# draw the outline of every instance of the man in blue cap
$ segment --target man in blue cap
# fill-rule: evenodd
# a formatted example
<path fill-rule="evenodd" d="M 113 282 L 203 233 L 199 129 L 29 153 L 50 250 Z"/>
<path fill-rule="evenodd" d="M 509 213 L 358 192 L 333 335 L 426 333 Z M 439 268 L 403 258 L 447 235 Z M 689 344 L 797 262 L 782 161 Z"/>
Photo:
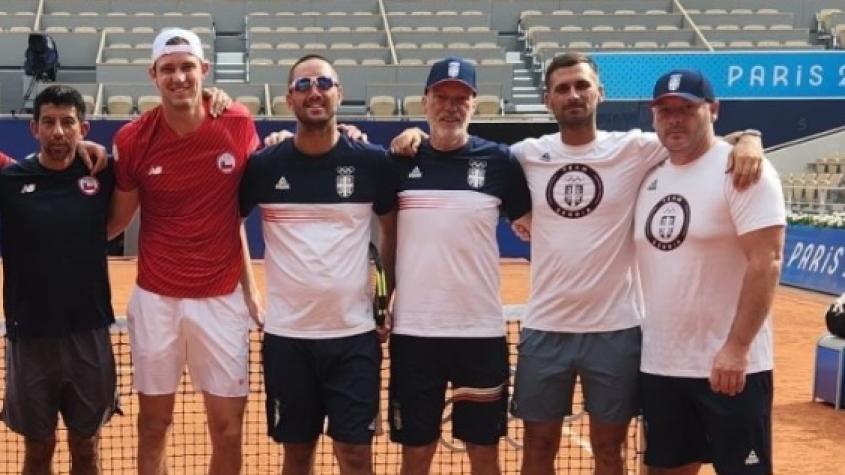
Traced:
<path fill-rule="evenodd" d="M 422 103 L 431 136 L 422 142 L 415 160 L 396 159 L 399 203 L 396 268 L 396 296 L 390 349 L 391 359 L 389 417 L 392 440 L 403 445 L 401 474 L 428 474 L 440 435 L 447 384 L 452 384 L 452 435 L 466 445 L 473 473 L 498 474 L 498 442 L 507 430 L 508 352 L 499 291 L 499 252 L 496 239 L 496 228 L 500 212 L 516 221 L 530 212 L 530 195 L 522 169 L 506 146 L 469 135 L 468 126 L 476 106 L 476 69 L 469 61 L 452 57 L 432 64 Z"/>
<path fill-rule="evenodd" d="M 646 431 L 646 462 L 652 474 L 695 474 L 702 463 L 713 463 L 717 473 L 765 475 L 772 474 L 771 425 L 773 352 L 770 308 L 779 277 L 785 225 L 785 207 L 779 180 L 773 167 L 764 159 L 761 179 L 740 193 L 724 173 L 731 147 L 716 138 L 713 126 L 720 108 L 708 79 L 698 71 L 675 70 L 659 78 L 654 88 L 652 107 L 656 132 L 670 158 L 643 179 L 635 211 L 634 240 L 641 277 L 646 317 L 642 324 L 641 389 Z"/>

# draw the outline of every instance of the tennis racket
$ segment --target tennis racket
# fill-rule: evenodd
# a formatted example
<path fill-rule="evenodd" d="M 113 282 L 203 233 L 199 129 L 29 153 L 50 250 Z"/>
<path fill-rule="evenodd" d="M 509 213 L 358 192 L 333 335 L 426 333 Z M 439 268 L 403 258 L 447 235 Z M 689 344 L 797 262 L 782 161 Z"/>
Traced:
<path fill-rule="evenodd" d="M 388 302 L 389 298 L 387 288 L 387 283 L 385 273 L 379 253 L 375 245 L 370 242 L 368 251 L 369 257 L 369 282 L 372 301 L 372 311 L 375 322 L 378 327 L 383 327 L 387 316 Z"/>

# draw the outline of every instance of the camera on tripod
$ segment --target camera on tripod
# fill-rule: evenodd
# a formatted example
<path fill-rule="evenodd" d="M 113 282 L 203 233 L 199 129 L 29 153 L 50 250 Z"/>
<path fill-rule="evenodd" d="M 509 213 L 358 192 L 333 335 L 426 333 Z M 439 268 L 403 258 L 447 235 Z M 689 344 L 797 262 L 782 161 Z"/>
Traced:
<path fill-rule="evenodd" d="M 55 81 L 57 72 L 60 65 L 58 59 L 58 52 L 54 40 L 49 35 L 41 33 L 30 33 L 28 39 L 28 47 L 25 54 L 25 58 L 24 71 L 26 75 L 31 76 L 38 81 Z"/>

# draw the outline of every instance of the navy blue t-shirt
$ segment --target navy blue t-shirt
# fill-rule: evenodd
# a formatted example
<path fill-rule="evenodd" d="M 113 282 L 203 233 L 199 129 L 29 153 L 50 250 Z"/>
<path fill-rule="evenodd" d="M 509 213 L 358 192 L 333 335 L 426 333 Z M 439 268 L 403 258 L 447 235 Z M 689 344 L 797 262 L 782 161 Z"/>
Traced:
<path fill-rule="evenodd" d="M 7 335 L 12 339 L 20 337 L 60 336 L 73 332 L 105 327 L 114 322 L 109 284 L 106 251 L 106 226 L 110 201 L 114 187 L 113 164 L 110 160 L 106 169 L 92 178 L 82 161 L 77 159 L 66 170 L 56 171 L 43 167 L 34 155 L 0 170 L 0 238 L 2 242 L 4 278 L 4 306 Z"/>

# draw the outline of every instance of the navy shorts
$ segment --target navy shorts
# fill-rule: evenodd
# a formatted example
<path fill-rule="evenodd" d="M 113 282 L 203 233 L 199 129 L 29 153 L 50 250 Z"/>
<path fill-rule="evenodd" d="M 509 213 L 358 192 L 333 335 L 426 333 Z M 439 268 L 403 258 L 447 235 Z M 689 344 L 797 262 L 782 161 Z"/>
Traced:
<path fill-rule="evenodd" d="M 509 372 L 507 343 L 505 337 L 483 338 L 451 338 L 392 335 L 390 342 L 391 367 L 390 372 L 390 416 L 391 440 L 409 446 L 422 446 L 431 444 L 440 438 L 447 384 L 452 384 L 452 434 L 456 439 L 479 445 L 494 445 L 507 431 L 507 405 Z"/>
<path fill-rule="evenodd" d="M 712 392 L 707 378 L 688 378 L 661 376 L 643 373 L 641 381 L 646 438 L 645 465 L 662 468 L 672 468 L 696 462 L 713 463 L 716 472 L 722 475 L 768 475 L 773 473 L 772 464 L 771 415 L 773 394 L 772 371 L 748 374 L 744 391 L 732 397 Z"/>
<path fill-rule="evenodd" d="M 265 333 L 262 350 L 265 382 L 268 433 L 275 441 L 283 443 L 306 443 L 314 441 L 323 431 L 326 417 L 328 421 L 327 434 L 333 439 L 343 443 L 361 445 L 370 444 L 374 433 L 380 393 L 381 347 L 376 333 L 373 331 L 349 337 L 318 339 L 289 338 Z"/>

